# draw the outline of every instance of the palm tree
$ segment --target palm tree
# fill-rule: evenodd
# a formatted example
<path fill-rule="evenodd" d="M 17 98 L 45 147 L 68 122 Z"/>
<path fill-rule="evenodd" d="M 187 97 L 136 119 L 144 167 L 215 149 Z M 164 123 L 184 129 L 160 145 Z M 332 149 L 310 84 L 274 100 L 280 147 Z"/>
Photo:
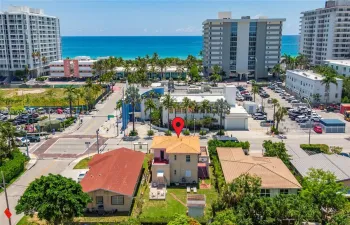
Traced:
<path fill-rule="evenodd" d="M 200 108 L 203 114 L 203 120 L 205 116 L 205 114 L 210 108 L 210 104 L 209 100 L 206 99 L 202 101 L 200 105 Z M 203 126 L 204 128 L 204 125 Z"/>
<path fill-rule="evenodd" d="M 28 75 L 30 72 L 29 67 L 28 69 L 28 65 L 25 65 L 24 72 L 26 76 L 27 80 L 28 79 Z"/>
<path fill-rule="evenodd" d="M 275 115 L 276 123 L 276 130 L 278 131 L 279 124 L 281 120 L 282 120 L 285 115 L 288 115 L 288 112 L 286 108 L 284 107 L 279 107 Z"/>
<path fill-rule="evenodd" d="M 295 62 L 296 66 L 300 68 L 300 69 L 304 69 L 309 67 L 309 62 L 308 58 L 304 55 L 299 53 L 299 55 L 295 58 Z"/>
<path fill-rule="evenodd" d="M 165 94 L 162 100 L 162 104 L 168 112 L 168 130 L 170 130 L 170 120 L 169 116 L 170 118 L 169 113 L 170 110 L 173 106 L 174 100 L 171 96 L 170 94 Z"/>
<path fill-rule="evenodd" d="M 133 109 L 133 132 L 135 132 L 135 111 L 136 105 L 140 103 L 141 101 L 141 97 L 139 93 L 139 89 L 138 88 L 134 86 L 131 86 L 127 88 L 125 95 L 125 103 L 130 104 L 132 104 L 131 105 Z"/>
<path fill-rule="evenodd" d="M 83 99 L 85 94 L 85 90 L 83 88 L 79 88 L 75 90 L 75 94 L 77 98 L 78 102 L 77 101 L 78 105 L 78 108 L 82 108 L 80 109 L 83 110 L 83 107 L 80 107 L 80 99 Z"/>
<path fill-rule="evenodd" d="M 161 59 L 159 60 L 158 61 L 158 65 L 160 69 L 161 73 L 161 78 L 164 79 L 164 73 L 166 70 L 168 63 L 165 59 Z"/>
<path fill-rule="evenodd" d="M 252 87 L 253 98 L 254 96 L 254 103 L 255 101 L 255 97 L 258 92 L 259 94 L 259 87 L 255 85 Z"/>
<path fill-rule="evenodd" d="M 123 108 L 123 103 L 122 99 L 121 99 L 117 101 L 116 106 L 116 111 L 117 109 L 120 113 L 121 115 L 122 106 Z"/>
<path fill-rule="evenodd" d="M 177 115 L 177 109 L 180 109 L 181 108 L 181 104 L 175 100 L 174 99 L 173 106 L 174 111 L 175 115 L 176 118 Z"/>
<path fill-rule="evenodd" d="M 76 92 L 76 88 L 72 85 L 71 85 L 66 88 L 65 89 L 64 93 L 67 94 L 66 98 L 69 102 L 70 113 L 70 117 L 72 117 L 72 102 L 74 101 Z"/>
<path fill-rule="evenodd" d="M 326 104 L 327 104 L 329 100 L 329 96 L 330 84 L 336 84 L 334 85 L 338 86 L 337 79 L 336 75 L 334 74 L 325 74 L 325 75 L 321 82 L 322 85 L 325 85 L 325 96 Z"/>
<path fill-rule="evenodd" d="M 2 122 L 4 123 L 0 123 L 0 132 L 4 138 L 6 141 L 7 139 L 7 150 L 4 155 L 5 155 L 6 159 L 9 154 L 10 154 L 11 150 L 15 147 L 16 129 L 10 122 Z"/>
<path fill-rule="evenodd" d="M 321 99 L 321 95 L 318 93 L 315 94 L 314 93 L 312 97 L 313 99 L 316 103 L 319 103 Z"/>
<path fill-rule="evenodd" d="M 219 99 L 215 102 L 214 107 L 217 114 L 218 112 L 220 121 L 219 135 L 221 136 L 222 134 L 221 130 L 222 126 L 222 123 L 223 115 L 227 114 L 226 115 L 230 113 L 230 108 L 231 108 L 227 101 L 223 99 Z"/>
<path fill-rule="evenodd" d="M 187 121 L 188 110 L 189 109 L 191 105 L 191 101 L 188 97 L 184 97 L 181 104 L 182 104 L 182 106 L 185 110 L 185 121 Z M 187 127 L 187 122 L 186 123 L 186 129 Z"/>
<path fill-rule="evenodd" d="M 217 83 L 221 81 L 222 79 L 222 78 L 219 74 L 215 73 L 210 76 L 210 80 L 212 80 L 214 84 L 214 86 L 217 86 Z"/>
<path fill-rule="evenodd" d="M 277 77 L 281 76 L 280 75 L 283 71 L 280 64 L 276 64 L 272 69 L 272 73 L 275 74 L 277 74 Z"/>
<path fill-rule="evenodd" d="M 155 103 L 154 102 L 151 98 L 148 98 L 145 102 L 145 114 L 148 110 L 149 111 L 150 123 L 150 132 L 151 130 L 151 116 L 152 110 L 155 110 L 157 108 Z"/>
<path fill-rule="evenodd" d="M 273 120 L 274 122 L 275 123 L 275 108 L 278 107 L 279 107 L 279 103 L 278 99 L 273 98 L 272 100 L 273 108 Z M 276 125 L 274 124 L 274 126 Z"/>

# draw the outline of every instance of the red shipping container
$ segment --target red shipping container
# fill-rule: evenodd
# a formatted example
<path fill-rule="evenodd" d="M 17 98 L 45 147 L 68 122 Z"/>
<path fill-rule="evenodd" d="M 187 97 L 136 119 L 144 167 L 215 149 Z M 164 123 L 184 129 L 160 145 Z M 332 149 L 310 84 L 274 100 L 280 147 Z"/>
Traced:
<path fill-rule="evenodd" d="M 341 104 L 340 111 L 340 113 L 344 115 L 345 111 L 350 111 L 350 104 Z"/>

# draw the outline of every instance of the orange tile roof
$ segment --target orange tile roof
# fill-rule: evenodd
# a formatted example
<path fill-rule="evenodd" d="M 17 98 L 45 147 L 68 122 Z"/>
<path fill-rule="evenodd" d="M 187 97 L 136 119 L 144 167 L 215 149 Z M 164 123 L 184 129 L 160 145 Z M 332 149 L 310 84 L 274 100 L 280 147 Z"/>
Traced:
<path fill-rule="evenodd" d="M 133 196 L 140 174 L 142 168 L 145 155 L 144 153 L 135 151 L 125 148 L 122 148 L 111 151 L 102 154 L 94 155 L 92 159 L 89 163 L 90 169 L 80 183 L 82 187 L 84 192 L 91 192 L 99 189 L 113 192 L 118 193 L 124 195 Z"/>
<path fill-rule="evenodd" d="M 152 143 L 151 148 L 154 149 L 165 149 L 167 154 L 168 153 L 187 153 L 200 154 L 200 148 L 199 137 L 197 136 L 180 136 L 179 138 L 176 136 L 155 136 Z"/>
<path fill-rule="evenodd" d="M 217 148 L 218 155 L 221 163 L 222 168 L 226 182 L 231 182 L 243 174 L 246 173 L 257 176 L 261 178 L 261 188 L 280 188 L 291 189 L 295 188 L 299 189 L 301 186 L 294 176 L 280 159 L 275 157 L 260 157 L 248 156 L 244 154 L 242 148 Z"/>

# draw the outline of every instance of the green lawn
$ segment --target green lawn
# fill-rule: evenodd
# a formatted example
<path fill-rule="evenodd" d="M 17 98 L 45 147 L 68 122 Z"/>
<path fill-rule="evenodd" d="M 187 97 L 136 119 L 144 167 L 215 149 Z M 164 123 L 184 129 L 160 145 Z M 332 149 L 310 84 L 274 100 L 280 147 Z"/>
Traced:
<path fill-rule="evenodd" d="M 167 222 L 173 219 L 176 214 L 186 214 L 187 207 L 183 205 L 172 196 L 173 193 L 180 201 L 186 204 L 186 198 L 187 196 L 186 187 L 167 187 L 166 200 L 149 200 L 149 188 L 146 189 L 144 194 L 142 211 L 139 217 L 142 222 Z M 211 210 L 211 203 L 216 199 L 218 194 L 212 185 L 211 189 L 198 189 L 198 194 L 204 194 L 206 197 L 206 202 L 205 217 L 210 216 Z M 208 184 L 211 180 L 209 179 L 204 181 Z M 206 218 L 202 218 L 203 221 L 206 221 Z"/>
<path fill-rule="evenodd" d="M 88 169 L 88 164 L 92 157 L 89 157 L 85 158 L 80 161 L 75 165 L 73 169 Z"/>

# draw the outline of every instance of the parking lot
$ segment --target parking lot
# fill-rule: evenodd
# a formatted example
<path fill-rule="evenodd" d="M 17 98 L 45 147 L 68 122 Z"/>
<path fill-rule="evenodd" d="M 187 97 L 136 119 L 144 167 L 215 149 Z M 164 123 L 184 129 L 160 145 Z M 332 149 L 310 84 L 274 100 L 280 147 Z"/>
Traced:
<path fill-rule="evenodd" d="M 255 98 L 255 102 L 259 105 L 264 106 L 264 110 L 267 114 L 267 120 L 273 120 L 273 104 L 268 104 L 268 100 L 273 98 L 278 99 L 279 103 L 282 107 L 292 107 L 292 104 L 287 101 L 288 100 L 282 98 L 279 94 L 268 88 L 264 87 L 263 89 L 271 96 L 267 98 L 263 98 L 256 94 Z M 310 129 L 306 128 L 301 128 L 299 124 L 295 121 L 291 120 L 288 115 L 284 117 L 283 121 L 280 122 L 279 126 L 279 130 L 285 132 L 286 134 L 299 133 L 303 132 L 304 133 L 308 133 Z M 338 119 L 345 122 L 343 117 L 340 113 L 328 112 L 325 110 L 312 109 L 312 110 L 324 119 Z M 253 118 L 249 118 L 248 125 L 249 123 L 249 130 L 258 131 L 269 131 L 268 127 L 263 127 L 259 124 L 264 120 L 254 120 Z M 346 121 L 346 133 L 350 133 L 349 125 Z M 252 87 L 250 84 L 247 89 L 251 92 Z M 311 132 L 316 134 L 312 128 Z M 241 104 L 243 103 L 238 103 Z M 276 110 L 277 112 L 277 107 Z"/>
<path fill-rule="evenodd" d="M 60 138 L 51 146 L 45 151 L 45 154 L 75 154 L 77 155 L 82 154 L 91 146 L 96 142 L 96 139 L 88 138 L 82 138 L 78 139 L 74 138 Z M 89 147 L 84 143 L 86 142 L 90 142 Z"/>

